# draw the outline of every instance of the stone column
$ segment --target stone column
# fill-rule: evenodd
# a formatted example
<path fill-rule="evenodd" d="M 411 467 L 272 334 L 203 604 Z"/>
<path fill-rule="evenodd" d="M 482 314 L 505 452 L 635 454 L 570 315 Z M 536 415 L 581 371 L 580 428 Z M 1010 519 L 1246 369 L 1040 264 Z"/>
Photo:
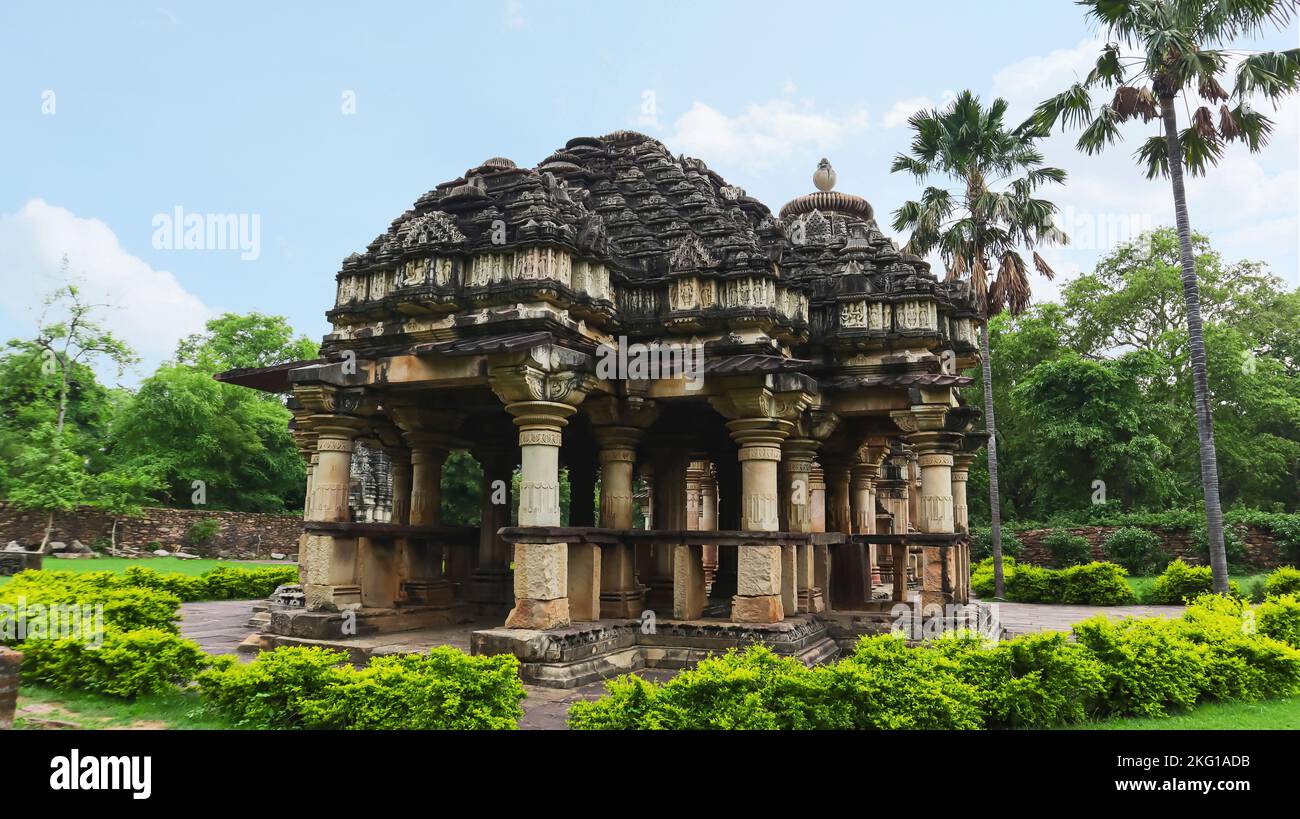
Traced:
<path fill-rule="evenodd" d="M 827 531 L 826 503 L 827 491 L 824 469 L 818 464 L 814 463 L 809 479 L 809 494 L 811 506 L 812 533 L 823 533 Z M 823 610 L 830 608 L 829 597 L 830 593 L 829 586 L 831 571 L 830 547 L 824 544 L 812 545 L 812 583 L 821 593 Z"/>
<path fill-rule="evenodd" d="M 480 464 L 482 471 L 478 565 L 471 576 L 467 598 L 471 602 L 487 606 L 503 606 L 512 603 L 511 549 L 498 534 L 500 529 L 510 525 L 510 514 L 512 507 L 512 473 L 517 460 L 513 446 L 486 446 L 474 449 L 473 454 Z"/>
<path fill-rule="evenodd" d="M 340 522 L 348 520 L 350 468 L 354 439 L 363 424 L 359 418 L 343 415 L 320 415 L 311 417 L 316 435 L 317 452 L 307 519 L 311 521 Z M 339 537 L 309 532 L 301 557 L 305 600 L 308 609 L 330 611 L 360 607 L 361 591 L 357 575 L 357 540 L 353 537 Z"/>
<path fill-rule="evenodd" d="M 809 497 L 812 532 L 827 532 L 826 504 L 826 483 L 824 471 L 820 465 L 815 462 L 809 475 Z"/>
<path fill-rule="evenodd" d="M 700 479 L 700 515 L 699 530 L 704 531 L 716 531 L 718 527 L 717 507 L 718 501 L 718 485 L 711 462 L 706 461 L 704 471 Z M 705 544 L 702 559 L 705 575 L 706 589 L 711 589 L 718 569 L 719 553 L 717 544 Z"/>
<path fill-rule="evenodd" d="M 390 450 L 392 495 L 392 507 L 391 522 L 397 524 L 410 524 L 410 507 L 412 480 L 412 470 L 411 455 L 409 450 Z"/>
<path fill-rule="evenodd" d="M 781 526 L 783 531 L 809 533 L 814 530 L 811 478 L 815 456 L 819 443 L 812 438 L 787 438 L 782 445 L 782 459 L 780 467 L 782 498 Z M 787 611 L 812 612 L 824 610 L 822 595 L 814 580 L 815 549 L 810 543 L 783 546 L 783 550 L 795 559 L 783 561 L 783 570 L 787 565 L 793 570 L 790 577 L 783 576 L 783 605 Z"/>
<path fill-rule="evenodd" d="M 435 527 L 441 524 L 441 483 L 443 466 L 448 455 L 448 450 L 437 444 L 433 433 L 416 432 L 406 435 L 411 446 L 412 475 L 408 517 L 411 525 Z M 433 536 L 415 536 L 407 537 L 404 564 L 403 596 L 411 601 L 424 604 L 445 606 L 453 603 L 453 590 L 445 570 L 446 555 L 444 545 Z"/>
<path fill-rule="evenodd" d="M 952 467 L 954 462 L 953 453 L 962 436 L 945 430 L 944 423 L 948 407 L 940 405 L 914 405 L 910 411 L 892 413 L 896 423 L 908 433 L 907 440 L 913 446 L 920 474 L 918 495 L 914 508 L 918 515 L 916 523 L 921 533 L 948 534 L 954 532 Z M 956 581 L 955 552 L 951 545 L 927 545 L 922 550 L 920 572 L 922 582 L 920 602 L 924 604 L 951 602 Z"/>
<path fill-rule="evenodd" d="M 700 530 L 701 510 L 701 477 L 707 465 L 706 461 L 691 459 L 688 464 L 686 475 L 686 529 L 694 531 Z"/>
<path fill-rule="evenodd" d="M 736 531 L 742 529 L 740 510 L 742 487 L 740 463 L 735 455 L 728 451 L 714 456 L 718 488 L 717 531 Z M 717 564 L 711 593 L 716 598 L 729 601 L 737 592 L 738 582 L 738 546 L 727 546 L 717 548 Z"/>
<path fill-rule="evenodd" d="M 582 542 L 568 544 L 568 570 L 570 615 L 573 621 L 592 621 L 600 618 L 600 606 L 602 567 L 602 548 L 597 544 Z M 593 527 L 595 522 L 596 463 L 592 451 L 569 452 L 568 465 L 570 492 L 569 525 L 576 527 Z"/>
<path fill-rule="evenodd" d="M 967 497 L 967 486 L 969 470 L 975 456 L 974 452 L 956 452 L 954 456 L 952 471 L 952 488 L 954 523 L 956 531 L 969 532 L 969 527 Z"/>
<path fill-rule="evenodd" d="M 562 429 L 576 409 L 571 405 L 545 401 L 526 401 L 508 404 L 506 408 L 519 428 L 519 442 L 521 450 L 521 477 L 518 520 L 521 527 L 559 527 L 561 520 L 559 493 L 559 450 L 562 440 Z M 504 624 L 508 628 L 546 629 L 567 626 L 571 621 L 568 593 L 568 545 L 563 543 L 516 543 L 514 549 L 514 589 L 515 603 Z"/>
<path fill-rule="evenodd" d="M 642 430 L 629 426 L 595 426 L 594 431 L 598 443 L 601 468 L 600 491 L 600 524 L 604 529 L 633 530 L 633 476 L 636 457 L 636 445 Z M 626 541 L 604 547 L 601 556 L 600 612 L 601 618 L 638 618 L 645 607 L 644 592 L 636 580 L 635 552 L 632 543 Z"/>
<path fill-rule="evenodd" d="M 794 425 L 789 421 L 767 417 L 735 419 L 726 424 L 738 446 L 742 485 L 741 512 L 742 530 L 749 532 L 779 531 L 779 509 L 778 467 L 781 457 L 781 445 Z M 779 543 L 765 540 L 742 544 L 739 548 L 737 596 L 733 598 L 732 621 L 769 623 L 782 620 L 784 616 L 782 601 L 782 552 Z"/>
<path fill-rule="evenodd" d="M 851 543 L 844 543 L 828 549 L 827 584 L 823 586 L 823 594 L 828 608 L 847 610 L 852 610 L 862 598 L 861 582 L 855 586 L 852 581 L 858 574 L 863 562 L 860 556 L 860 548 Z M 826 512 L 826 530 L 846 534 L 852 534 L 851 493 L 851 463 L 845 456 L 833 457 L 828 455 L 823 458 L 823 471 L 825 476 Z"/>

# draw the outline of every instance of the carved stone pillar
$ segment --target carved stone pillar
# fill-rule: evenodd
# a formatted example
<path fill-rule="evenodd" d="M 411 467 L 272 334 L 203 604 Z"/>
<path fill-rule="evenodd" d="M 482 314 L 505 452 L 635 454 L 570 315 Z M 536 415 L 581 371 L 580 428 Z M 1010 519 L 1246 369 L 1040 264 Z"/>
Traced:
<path fill-rule="evenodd" d="M 827 532 L 826 501 L 826 481 L 824 471 L 820 465 L 815 462 L 809 475 L 809 497 L 812 532 Z"/>
<path fill-rule="evenodd" d="M 954 454 L 954 461 L 952 469 L 952 488 L 954 523 L 956 531 L 969 532 L 969 526 L 967 496 L 967 485 L 970 466 L 975 458 L 975 453 L 962 451 Z"/>
<path fill-rule="evenodd" d="M 559 527 L 561 520 L 559 493 L 559 451 L 562 441 L 562 429 L 576 409 L 566 404 L 540 401 L 507 404 L 518 428 L 521 453 L 521 476 L 518 519 L 520 526 L 540 526 Z M 571 618 L 568 595 L 568 544 L 543 543 L 539 544 L 516 543 L 514 550 L 514 588 L 515 604 L 504 625 L 509 628 L 551 628 L 569 625 Z"/>
<path fill-rule="evenodd" d="M 778 531 L 780 526 L 778 474 L 782 443 L 793 427 L 790 421 L 767 417 L 735 419 L 726 426 L 739 447 L 738 459 L 741 465 L 742 493 L 741 503 L 742 529 L 749 532 Z M 784 618 L 782 599 L 782 550 L 780 545 L 771 541 L 756 541 L 740 545 L 737 595 L 733 598 L 732 619 L 737 622 L 777 622 Z"/>
<path fill-rule="evenodd" d="M 600 525 L 605 528 L 630 531 L 633 527 L 633 476 L 636 457 L 636 445 L 642 430 L 631 426 L 595 426 L 594 431 L 598 443 L 601 468 L 601 493 Z M 601 555 L 600 614 L 601 618 L 638 618 L 645 607 L 644 591 L 637 582 L 634 547 L 629 541 L 605 546 Z"/>
<path fill-rule="evenodd" d="M 476 448 L 472 453 L 482 468 L 482 479 L 480 501 L 479 560 L 470 580 L 467 598 L 470 602 L 490 606 L 502 606 L 512 603 L 511 549 L 498 534 L 500 529 L 510 525 L 510 514 L 512 507 L 512 473 L 517 460 L 516 452 L 513 446 L 484 447 Z"/>
<path fill-rule="evenodd" d="M 391 461 L 392 511 L 391 522 L 397 524 L 410 524 L 410 507 L 412 480 L 412 466 L 410 450 L 390 450 L 390 457 Z"/>
<path fill-rule="evenodd" d="M 939 405 L 916 405 L 909 411 L 891 413 L 895 421 L 908 434 L 906 438 L 914 449 L 920 474 L 918 498 L 915 507 L 919 517 L 916 522 L 921 532 L 943 534 L 954 532 L 952 467 L 954 462 L 953 453 L 960 441 L 961 435 L 946 430 L 944 423 L 948 407 Z M 954 560 L 956 553 L 951 545 L 926 545 L 921 553 L 921 604 L 940 604 L 953 601 L 957 572 Z"/>
<path fill-rule="evenodd" d="M 413 536 L 407 539 L 404 561 L 403 595 L 408 601 L 431 605 L 450 605 L 453 600 L 453 590 L 445 571 L 446 547 L 434 537 Z M 408 439 L 411 443 L 412 476 L 408 517 L 412 526 L 438 526 L 441 522 L 441 490 L 442 470 L 449 451 L 436 445 L 423 433 L 410 433 Z"/>
<path fill-rule="evenodd" d="M 603 549 L 597 544 L 578 542 L 569 544 L 568 555 L 569 597 L 570 616 L 575 621 L 592 621 L 600 618 L 600 604 Z M 569 526 L 592 527 L 595 523 L 596 462 L 594 451 L 574 452 L 567 458 L 570 489 Z"/>
<path fill-rule="evenodd" d="M 700 528 L 701 513 L 701 477 L 707 466 L 707 461 L 693 459 L 688 462 L 686 474 L 686 529 L 697 532 Z"/>
<path fill-rule="evenodd" d="M 811 507 L 812 533 L 823 533 L 827 531 L 827 522 L 826 505 L 827 490 L 824 470 L 819 464 L 814 463 L 809 479 L 809 495 Z M 831 564 L 830 547 L 824 544 L 812 544 L 812 583 L 821 593 L 823 610 L 829 608 Z"/>
<path fill-rule="evenodd" d="M 864 593 L 861 583 L 852 582 L 861 574 L 864 563 L 860 547 L 847 542 L 828 549 L 827 585 L 822 587 L 828 608 L 850 610 L 858 607 Z M 853 529 L 851 507 L 851 464 L 846 455 L 833 456 L 828 454 L 822 459 L 826 488 L 826 515 L 828 531 L 851 534 Z"/>
<path fill-rule="evenodd" d="M 315 461 L 307 520 L 333 522 L 346 521 L 350 515 L 348 506 L 351 459 L 355 438 L 363 423 L 359 418 L 339 414 L 327 415 L 312 416 L 313 430 L 317 433 Z M 333 611 L 360 607 L 361 589 L 358 579 L 357 564 L 358 544 L 355 538 L 308 533 L 300 557 L 306 607 L 313 610 Z"/>
<path fill-rule="evenodd" d="M 557 347 L 538 347 L 527 352 L 504 355 L 488 367 L 489 382 L 494 392 L 503 400 L 519 431 L 521 474 L 518 518 L 520 527 L 559 527 L 561 520 L 559 493 L 559 452 L 562 441 L 562 429 L 584 399 L 592 381 L 591 377 L 565 367 L 573 365 L 589 366 L 590 357 Z M 566 543 L 516 543 L 514 547 L 514 605 L 505 622 L 507 628 L 547 629 L 568 626 L 571 621 L 568 577 L 569 549 Z M 598 563 L 593 565 L 594 577 L 599 577 Z"/>
<path fill-rule="evenodd" d="M 700 478 L 700 512 L 699 529 L 703 531 L 716 531 L 718 527 L 717 507 L 718 501 L 718 486 L 712 462 L 705 461 L 703 473 Z M 706 589 L 711 589 L 718 566 L 718 547 L 715 543 L 703 546 L 702 559 L 705 577 Z"/>
<path fill-rule="evenodd" d="M 811 497 L 811 473 L 819 442 L 812 438 L 793 437 L 785 440 L 782 447 L 782 459 L 780 467 L 782 498 L 781 527 L 783 531 L 811 533 L 814 527 Z M 810 543 L 783 546 L 787 552 L 794 552 L 792 577 L 783 576 L 783 605 L 789 611 L 810 612 L 820 611 L 825 608 L 821 592 L 814 582 L 814 566 L 815 550 Z"/>
<path fill-rule="evenodd" d="M 702 613 L 705 601 L 702 550 L 701 546 L 655 544 L 653 561 L 654 570 L 649 580 L 650 592 L 646 606 L 655 611 L 671 610 L 675 619 L 697 619 Z M 654 479 L 655 529 L 685 530 L 687 526 L 687 472 L 689 457 L 684 437 L 657 438 L 653 445 Z"/>

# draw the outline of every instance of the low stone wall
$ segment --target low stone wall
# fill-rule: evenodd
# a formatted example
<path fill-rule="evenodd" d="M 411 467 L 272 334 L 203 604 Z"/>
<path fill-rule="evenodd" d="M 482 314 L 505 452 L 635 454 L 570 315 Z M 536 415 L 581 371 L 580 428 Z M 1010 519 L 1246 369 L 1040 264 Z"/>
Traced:
<path fill-rule="evenodd" d="M 19 685 L 19 672 L 23 655 L 0 645 L 0 730 L 8 729 L 12 727 L 17 701 Z"/>
<path fill-rule="evenodd" d="M 138 518 L 118 518 L 116 541 L 119 547 L 147 552 L 160 548 L 170 551 L 181 550 L 204 557 L 235 559 L 267 559 L 273 551 L 295 557 L 302 529 L 302 516 L 184 509 L 146 508 Z M 107 540 L 112 532 L 113 517 L 99 510 L 83 508 L 73 512 L 56 515 L 50 540 L 71 544 L 74 539 L 90 547 L 99 539 Z M 34 549 L 41 543 L 46 521 L 45 513 L 19 510 L 0 503 L 0 549 L 11 540 Z M 193 545 L 186 541 L 186 535 L 194 524 L 209 519 L 217 521 L 219 528 L 215 535 L 203 544 Z"/>
<path fill-rule="evenodd" d="M 1251 525 L 1236 526 L 1246 555 L 1246 563 L 1254 568 L 1265 570 L 1275 568 L 1285 562 L 1279 546 L 1267 530 Z M 1186 529 L 1170 529 L 1159 527 L 1144 526 L 1139 527 L 1153 532 L 1161 538 L 1164 547 L 1174 558 L 1180 557 L 1189 564 L 1201 564 L 1203 559 L 1194 554 L 1196 546 L 1193 531 Z M 1025 548 L 1017 560 L 1042 566 L 1050 566 L 1050 555 L 1042 541 L 1058 529 L 1035 529 L 1014 533 Z M 1112 526 L 1069 527 L 1063 530 L 1087 538 L 1092 548 L 1093 559 L 1100 561 L 1109 560 L 1101 545 L 1109 535 L 1121 527 Z"/>

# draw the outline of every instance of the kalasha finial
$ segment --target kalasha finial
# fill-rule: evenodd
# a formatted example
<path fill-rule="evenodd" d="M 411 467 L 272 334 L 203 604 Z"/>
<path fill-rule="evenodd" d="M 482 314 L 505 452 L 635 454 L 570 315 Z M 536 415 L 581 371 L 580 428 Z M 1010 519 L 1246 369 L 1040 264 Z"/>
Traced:
<path fill-rule="evenodd" d="M 822 158 L 813 176 L 814 185 L 819 191 L 828 192 L 832 190 L 836 182 L 836 173 L 826 158 Z"/>

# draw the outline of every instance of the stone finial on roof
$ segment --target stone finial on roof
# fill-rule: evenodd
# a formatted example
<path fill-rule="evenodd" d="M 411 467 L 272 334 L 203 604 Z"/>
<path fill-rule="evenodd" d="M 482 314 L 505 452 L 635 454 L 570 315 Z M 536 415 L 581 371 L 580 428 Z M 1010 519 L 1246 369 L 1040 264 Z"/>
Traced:
<path fill-rule="evenodd" d="M 826 158 L 822 158 L 813 176 L 814 185 L 819 191 L 828 192 L 832 190 L 836 182 L 836 173 Z"/>

